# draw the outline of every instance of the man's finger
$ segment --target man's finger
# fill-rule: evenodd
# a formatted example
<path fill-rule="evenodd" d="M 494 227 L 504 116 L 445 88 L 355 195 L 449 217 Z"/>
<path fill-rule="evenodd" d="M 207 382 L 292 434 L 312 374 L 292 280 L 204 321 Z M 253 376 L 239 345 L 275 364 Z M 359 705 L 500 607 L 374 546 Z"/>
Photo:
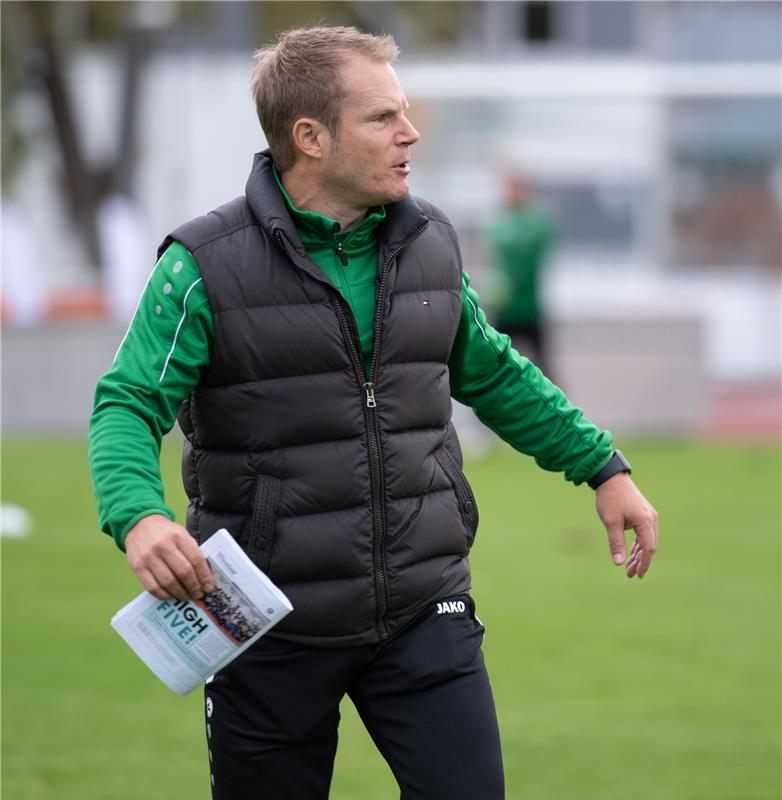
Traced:
<path fill-rule="evenodd" d="M 650 567 L 653 554 L 645 550 L 642 550 L 637 571 L 638 578 L 643 578 Z"/>
<path fill-rule="evenodd" d="M 639 569 L 640 553 L 636 553 L 629 559 L 627 565 L 626 569 L 628 578 L 635 577 Z"/>
<path fill-rule="evenodd" d="M 201 588 L 204 594 L 207 594 L 213 592 L 215 588 L 215 583 L 211 571 L 205 558 L 201 558 L 197 563 L 193 565 Z"/>
<path fill-rule="evenodd" d="M 641 549 L 651 555 L 655 554 L 657 547 L 657 528 L 655 519 L 649 519 L 651 520 L 642 522 L 634 526 L 636 541 Z"/>
<path fill-rule="evenodd" d="M 656 512 L 652 512 L 652 517 L 635 526 L 636 542 L 638 543 L 640 551 L 640 556 L 637 574 L 639 578 L 643 578 L 650 567 L 652 559 L 657 549 L 657 525 Z"/>
<path fill-rule="evenodd" d="M 181 547 L 185 557 L 193 570 L 197 589 L 204 594 L 214 591 L 215 583 L 209 566 L 202 552 L 193 538 L 188 535 L 188 542 Z"/>
<path fill-rule="evenodd" d="M 167 600 L 171 599 L 171 595 L 164 589 L 160 586 L 151 571 L 145 568 L 140 568 L 136 573 L 139 580 L 147 591 L 160 600 Z"/>
<path fill-rule="evenodd" d="M 204 593 L 199 577 L 194 566 L 181 550 L 175 550 L 167 554 L 165 564 L 171 574 L 172 586 L 180 586 L 186 595 L 181 597 L 172 587 L 171 592 L 180 600 L 193 599 L 201 599 Z M 167 588 L 169 584 L 164 584 Z"/>
<path fill-rule="evenodd" d="M 625 563 L 626 557 L 626 546 L 624 528 L 621 522 L 617 523 L 606 523 L 606 528 L 610 553 L 611 553 L 613 563 L 616 565 L 621 565 Z"/>
<path fill-rule="evenodd" d="M 186 601 L 191 598 L 190 591 L 184 584 L 177 573 L 169 567 L 166 562 L 160 560 L 153 562 L 150 568 L 158 584 L 174 598 L 180 601 Z"/>
<path fill-rule="evenodd" d="M 202 552 L 193 538 L 185 532 L 180 536 L 176 536 L 159 554 L 164 566 L 170 571 L 171 576 L 166 576 L 167 582 L 161 581 L 161 574 L 156 575 L 157 579 L 179 600 L 200 600 L 205 593 L 214 589 L 214 582 L 210 571 Z"/>

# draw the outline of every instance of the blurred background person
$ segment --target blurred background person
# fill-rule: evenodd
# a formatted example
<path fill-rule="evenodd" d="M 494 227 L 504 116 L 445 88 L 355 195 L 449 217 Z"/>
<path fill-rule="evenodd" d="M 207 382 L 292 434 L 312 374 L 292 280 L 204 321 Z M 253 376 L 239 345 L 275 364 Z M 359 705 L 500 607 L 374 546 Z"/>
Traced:
<path fill-rule="evenodd" d="M 555 240 L 555 229 L 549 214 L 535 199 L 533 186 L 521 173 L 515 173 L 508 176 L 504 189 L 504 207 L 497 216 L 489 232 L 489 255 L 496 283 L 496 322 L 498 329 L 511 337 L 514 347 L 533 361 L 548 377 L 552 377 L 546 338 L 546 320 L 541 298 L 541 275 Z"/>

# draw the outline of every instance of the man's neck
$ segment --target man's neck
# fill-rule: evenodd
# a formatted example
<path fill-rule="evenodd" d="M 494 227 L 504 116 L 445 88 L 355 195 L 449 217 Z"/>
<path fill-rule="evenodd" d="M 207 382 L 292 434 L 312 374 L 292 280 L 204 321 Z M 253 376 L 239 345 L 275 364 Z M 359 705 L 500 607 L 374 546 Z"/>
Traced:
<path fill-rule="evenodd" d="M 338 199 L 331 196 L 318 180 L 296 165 L 279 175 L 285 189 L 296 208 L 302 211 L 311 211 L 334 220 L 340 224 L 341 231 L 348 231 L 358 226 L 367 214 L 368 208 L 355 208 Z"/>

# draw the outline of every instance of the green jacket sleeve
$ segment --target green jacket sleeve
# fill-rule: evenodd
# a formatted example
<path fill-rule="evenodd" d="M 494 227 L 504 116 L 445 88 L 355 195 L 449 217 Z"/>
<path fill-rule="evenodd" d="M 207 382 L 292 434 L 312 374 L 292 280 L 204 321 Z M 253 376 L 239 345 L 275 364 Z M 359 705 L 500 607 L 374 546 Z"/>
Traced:
<path fill-rule="evenodd" d="M 166 505 L 159 462 L 162 437 L 173 427 L 180 404 L 192 391 L 210 360 L 215 326 L 196 260 L 180 243 L 174 241 L 160 258 L 141 297 L 138 308 L 109 370 L 98 381 L 89 429 L 89 462 L 97 503 L 101 529 L 112 536 L 122 550 L 127 532 L 142 518 L 152 513 L 164 514 L 173 520 L 175 513 Z"/>
<path fill-rule="evenodd" d="M 465 274 L 462 287 L 462 313 L 459 327 L 449 363 L 452 396 L 458 401 L 472 407 L 481 421 L 517 450 L 534 457 L 539 466 L 547 470 L 564 472 L 566 478 L 578 485 L 592 477 L 610 458 L 613 451 L 611 434 L 598 428 L 584 416 L 581 410 L 572 405 L 563 392 L 543 375 L 535 365 L 512 348 L 509 337 L 498 332 L 489 325 L 479 303 L 478 295 L 470 286 L 470 277 Z"/>

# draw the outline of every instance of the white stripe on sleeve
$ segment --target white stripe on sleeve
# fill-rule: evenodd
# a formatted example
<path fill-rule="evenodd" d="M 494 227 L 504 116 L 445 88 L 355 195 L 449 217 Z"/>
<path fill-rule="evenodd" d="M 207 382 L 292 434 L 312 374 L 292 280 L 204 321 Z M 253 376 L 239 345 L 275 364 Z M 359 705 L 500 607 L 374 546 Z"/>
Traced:
<path fill-rule="evenodd" d="M 187 314 L 187 301 L 190 294 L 196 285 L 202 282 L 202 278 L 200 278 L 191 284 L 186 293 L 183 300 L 183 310 L 182 315 L 176 329 L 171 348 L 166 359 L 159 379 L 159 383 L 162 383 L 172 356 L 176 347 L 178 336 Z"/>

